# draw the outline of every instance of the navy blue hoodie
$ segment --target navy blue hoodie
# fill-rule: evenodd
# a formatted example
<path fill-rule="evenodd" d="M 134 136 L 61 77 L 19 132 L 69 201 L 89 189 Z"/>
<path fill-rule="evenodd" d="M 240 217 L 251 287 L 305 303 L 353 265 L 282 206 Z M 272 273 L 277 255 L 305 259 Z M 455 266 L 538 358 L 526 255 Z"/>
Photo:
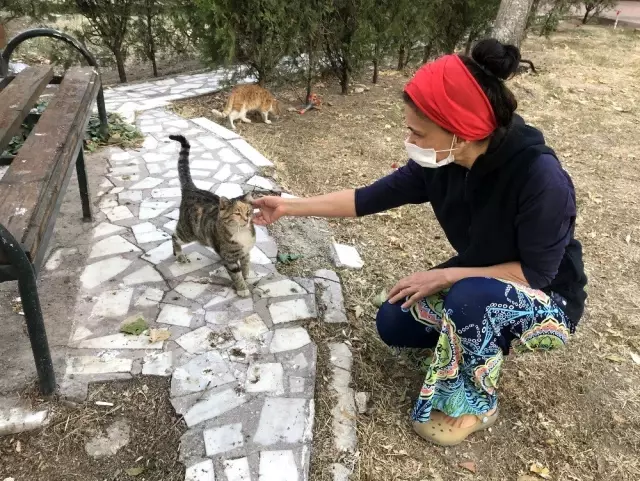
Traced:
<path fill-rule="evenodd" d="M 576 207 L 574 186 L 569 175 L 561 166 L 553 150 L 546 146 L 542 133 L 517 117 L 502 138 L 492 141 L 487 152 L 479 157 L 470 169 L 454 164 L 434 169 L 423 168 L 411 160 L 398 170 L 368 186 L 356 190 L 356 211 L 359 216 L 372 214 L 403 205 L 430 202 L 437 218 L 451 244 L 458 254 L 437 267 L 484 267 L 517 261 L 521 263 L 524 275 L 532 288 L 561 296 L 560 305 L 575 326 L 583 314 L 586 295 L 584 290 L 587 280 L 584 270 L 581 245 L 574 237 Z"/>

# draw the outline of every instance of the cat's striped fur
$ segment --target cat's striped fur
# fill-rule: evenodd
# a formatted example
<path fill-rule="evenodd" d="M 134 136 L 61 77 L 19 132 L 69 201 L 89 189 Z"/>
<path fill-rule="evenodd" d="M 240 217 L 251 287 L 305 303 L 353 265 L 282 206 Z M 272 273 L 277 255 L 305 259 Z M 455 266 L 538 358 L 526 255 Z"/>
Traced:
<path fill-rule="evenodd" d="M 249 276 L 249 254 L 255 243 L 255 230 L 252 220 L 253 210 L 250 193 L 238 198 L 228 199 L 196 187 L 191 177 L 189 165 L 190 144 L 183 135 L 172 135 L 168 137 L 181 144 L 178 162 L 178 171 L 182 194 L 178 221 L 175 232 L 172 238 L 174 254 L 180 262 L 188 262 L 188 258 L 182 253 L 181 243 L 198 242 L 213 249 L 221 258 L 239 296 L 250 296 L 247 280 Z"/>

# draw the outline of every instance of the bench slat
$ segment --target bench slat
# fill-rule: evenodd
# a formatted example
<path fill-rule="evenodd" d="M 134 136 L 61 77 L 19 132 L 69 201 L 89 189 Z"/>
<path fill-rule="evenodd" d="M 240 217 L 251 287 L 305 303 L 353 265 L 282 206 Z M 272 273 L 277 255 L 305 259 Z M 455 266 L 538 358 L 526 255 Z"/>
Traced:
<path fill-rule="evenodd" d="M 11 166 L 0 181 L 0 220 L 22 245 L 32 262 L 36 259 L 42 240 L 46 237 L 47 231 L 51 230 L 71 172 L 71 168 L 75 162 L 92 109 L 92 105 L 98 94 L 100 83 L 98 73 L 91 67 L 75 68 L 68 70 L 57 93 L 47 107 L 22 148 L 18 152 Z M 0 263 L 6 263 L 4 256 L 0 252 Z"/>
<path fill-rule="evenodd" d="M 53 76 L 53 69 L 49 66 L 39 66 L 37 67 L 30 67 L 19 73 L 0 93 L 0 154 L 4 151 L 9 144 L 13 136 L 19 133 L 20 127 L 23 121 L 29 113 Z"/>

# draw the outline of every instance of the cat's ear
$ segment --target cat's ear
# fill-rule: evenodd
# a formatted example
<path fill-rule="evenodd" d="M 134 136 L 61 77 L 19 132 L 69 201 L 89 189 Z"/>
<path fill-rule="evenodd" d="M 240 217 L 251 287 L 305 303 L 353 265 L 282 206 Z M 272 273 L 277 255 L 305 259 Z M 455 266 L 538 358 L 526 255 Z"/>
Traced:
<path fill-rule="evenodd" d="M 252 204 L 255 200 L 254 196 L 253 196 L 252 192 L 247 192 L 238 200 L 240 200 L 247 203 Z"/>
<path fill-rule="evenodd" d="M 230 207 L 232 203 L 228 198 L 224 197 L 220 197 L 219 202 L 219 206 L 221 210 L 225 210 L 229 208 Z"/>

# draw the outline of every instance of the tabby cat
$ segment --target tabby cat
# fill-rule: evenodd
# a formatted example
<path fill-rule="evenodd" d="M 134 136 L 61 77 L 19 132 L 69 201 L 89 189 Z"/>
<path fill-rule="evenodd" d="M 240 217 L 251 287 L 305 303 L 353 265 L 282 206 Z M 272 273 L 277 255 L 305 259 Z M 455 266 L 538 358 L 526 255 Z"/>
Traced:
<path fill-rule="evenodd" d="M 177 226 L 172 237 L 174 254 L 179 262 L 189 262 L 188 258 L 183 254 L 180 242 L 185 243 L 196 241 L 205 246 L 211 247 L 221 258 L 239 296 L 246 297 L 250 295 L 247 280 L 249 276 L 249 254 L 255 243 L 255 230 L 252 220 L 253 209 L 251 194 L 246 194 L 238 198 L 230 199 L 218 196 L 208 191 L 197 188 L 192 180 L 189 165 L 190 144 L 183 135 L 170 135 L 169 138 L 181 144 L 178 163 L 178 171 L 182 195 Z"/>
<path fill-rule="evenodd" d="M 213 114 L 219 117 L 228 119 L 232 129 L 235 130 L 234 121 L 238 119 L 246 123 L 251 123 L 251 120 L 246 117 L 247 113 L 253 111 L 259 111 L 262 115 L 265 124 L 272 124 L 268 117 L 270 112 L 277 116 L 281 114 L 278 101 L 270 92 L 256 84 L 249 84 L 235 87 L 231 92 L 225 109 L 223 112 L 213 109 Z"/>

